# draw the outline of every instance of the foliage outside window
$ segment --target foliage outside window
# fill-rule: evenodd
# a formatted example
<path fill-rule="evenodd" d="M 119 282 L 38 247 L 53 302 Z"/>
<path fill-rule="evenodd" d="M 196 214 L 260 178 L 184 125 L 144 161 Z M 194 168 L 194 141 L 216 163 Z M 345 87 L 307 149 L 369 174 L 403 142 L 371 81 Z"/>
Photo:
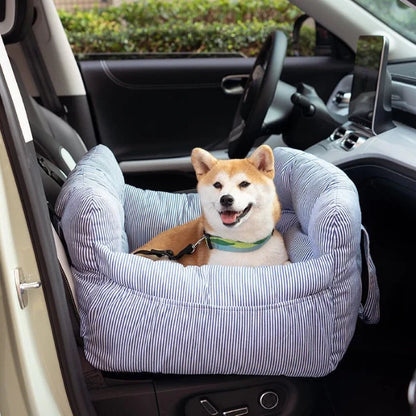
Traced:
<path fill-rule="evenodd" d="M 255 56 L 270 31 L 281 29 L 288 37 L 288 55 L 293 54 L 290 42 L 293 28 L 293 23 L 303 12 L 285 0 L 145 0 L 138 2 L 124 3 L 120 6 L 113 6 L 88 10 L 75 9 L 72 13 L 62 10 L 58 12 L 74 52 L 78 54 L 111 52 L 112 53 L 184 53 L 241 53 L 247 56 Z M 304 55 L 313 54 L 314 32 L 310 26 L 305 37 L 304 30 L 299 52 Z"/>

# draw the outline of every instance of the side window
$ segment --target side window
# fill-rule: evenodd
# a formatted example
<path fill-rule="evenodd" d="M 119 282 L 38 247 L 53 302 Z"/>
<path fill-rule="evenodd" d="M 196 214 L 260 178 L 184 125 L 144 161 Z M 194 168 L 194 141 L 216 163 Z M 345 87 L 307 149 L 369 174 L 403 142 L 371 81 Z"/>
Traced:
<path fill-rule="evenodd" d="M 117 0 L 102 0 L 98 2 L 89 0 L 54 0 L 74 53 L 84 59 L 93 53 L 128 53 L 160 55 L 180 54 L 233 54 L 247 56 L 256 56 L 266 37 L 272 31 L 278 29 L 284 31 L 288 38 L 288 56 L 297 56 L 314 55 L 321 52 L 315 46 L 315 25 L 312 19 L 303 20 L 298 39 L 294 31 L 298 19 L 302 19 L 303 12 L 286 0 L 192 0 L 184 1 L 158 0 L 121 2 Z"/>

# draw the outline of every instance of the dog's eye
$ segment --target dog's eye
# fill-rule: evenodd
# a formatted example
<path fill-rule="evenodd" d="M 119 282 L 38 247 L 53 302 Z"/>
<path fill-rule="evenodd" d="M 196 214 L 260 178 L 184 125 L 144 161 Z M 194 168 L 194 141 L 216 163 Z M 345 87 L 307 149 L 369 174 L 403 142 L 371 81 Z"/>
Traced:
<path fill-rule="evenodd" d="M 213 184 L 214 188 L 218 189 L 222 189 L 222 184 L 220 182 L 216 182 Z"/>
<path fill-rule="evenodd" d="M 240 188 L 247 188 L 250 184 L 250 183 L 246 181 L 242 181 L 239 185 Z"/>

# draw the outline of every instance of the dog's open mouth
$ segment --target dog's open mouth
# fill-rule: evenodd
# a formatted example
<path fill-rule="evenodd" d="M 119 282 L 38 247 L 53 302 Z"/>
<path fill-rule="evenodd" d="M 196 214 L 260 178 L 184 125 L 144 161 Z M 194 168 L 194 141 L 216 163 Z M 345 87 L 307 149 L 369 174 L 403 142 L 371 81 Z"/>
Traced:
<path fill-rule="evenodd" d="M 239 211 L 225 210 L 220 212 L 221 219 L 224 225 L 228 226 L 232 226 L 238 223 L 243 217 L 247 215 L 250 210 L 253 204 L 249 204 L 243 211 Z"/>

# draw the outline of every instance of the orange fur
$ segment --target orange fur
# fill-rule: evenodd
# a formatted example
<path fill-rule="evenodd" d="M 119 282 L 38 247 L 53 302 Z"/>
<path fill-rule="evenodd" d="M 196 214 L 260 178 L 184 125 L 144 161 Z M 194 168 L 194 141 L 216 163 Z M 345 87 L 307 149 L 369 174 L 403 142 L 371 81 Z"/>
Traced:
<path fill-rule="evenodd" d="M 172 250 L 176 254 L 188 245 L 196 243 L 202 236 L 204 231 L 204 227 L 202 217 L 198 217 L 197 219 L 168 230 L 156 236 L 147 243 L 136 250 L 149 250 L 153 249 L 160 250 Z M 209 250 L 204 241 L 196 247 L 196 251 L 191 255 L 186 255 L 177 261 L 185 266 L 192 265 L 201 265 L 207 263 L 209 255 Z M 151 256 L 146 256 L 151 258 Z"/>
<path fill-rule="evenodd" d="M 263 195 L 267 195 L 266 200 L 270 209 L 265 215 L 268 219 L 266 231 L 260 230 L 262 237 L 268 234 L 280 218 L 281 212 L 279 201 L 272 182 L 274 175 L 274 164 L 273 153 L 269 146 L 262 145 L 247 159 L 218 160 L 209 153 L 199 148 L 194 149 L 191 156 L 192 163 L 198 180 L 198 191 L 202 197 L 207 193 L 213 193 L 213 199 L 219 199 L 221 194 L 214 189 L 213 184 L 222 179 L 227 186 L 234 186 L 234 190 L 238 189 L 238 185 L 232 184 L 233 180 L 238 183 L 240 177 L 244 180 L 249 180 L 250 186 L 260 188 L 264 187 Z M 241 241 L 253 242 L 259 240 L 255 235 L 258 226 L 252 236 L 243 235 L 245 239 L 241 239 L 240 231 L 231 229 L 235 227 L 223 226 L 222 235 L 208 219 L 214 217 L 214 223 L 219 217 L 219 213 L 210 207 L 205 206 L 201 197 L 202 211 L 202 216 L 192 221 L 161 233 L 144 245 L 136 250 L 171 250 L 176 254 L 188 245 L 196 243 L 203 235 L 204 231 L 225 238 L 237 239 Z M 177 261 L 184 265 L 199 265 L 208 264 L 213 250 L 209 249 L 204 241 L 196 247 L 196 251 L 191 255 L 186 255 Z M 279 238 L 283 246 L 281 236 L 275 231 L 274 239 Z M 261 224 L 264 218 L 257 218 L 256 221 Z M 240 236 L 240 238 L 233 238 L 233 236 Z M 245 194 L 240 190 L 241 196 Z M 210 215 L 206 213 L 211 209 Z M 268 194 L 271 189 L 273 194 Z M 215 203 L 211 201 L 211 206 Z M 245 227 L 241 227 L 243 232 Z M 250 221 L 250 217 L 246 222 Z"/>

